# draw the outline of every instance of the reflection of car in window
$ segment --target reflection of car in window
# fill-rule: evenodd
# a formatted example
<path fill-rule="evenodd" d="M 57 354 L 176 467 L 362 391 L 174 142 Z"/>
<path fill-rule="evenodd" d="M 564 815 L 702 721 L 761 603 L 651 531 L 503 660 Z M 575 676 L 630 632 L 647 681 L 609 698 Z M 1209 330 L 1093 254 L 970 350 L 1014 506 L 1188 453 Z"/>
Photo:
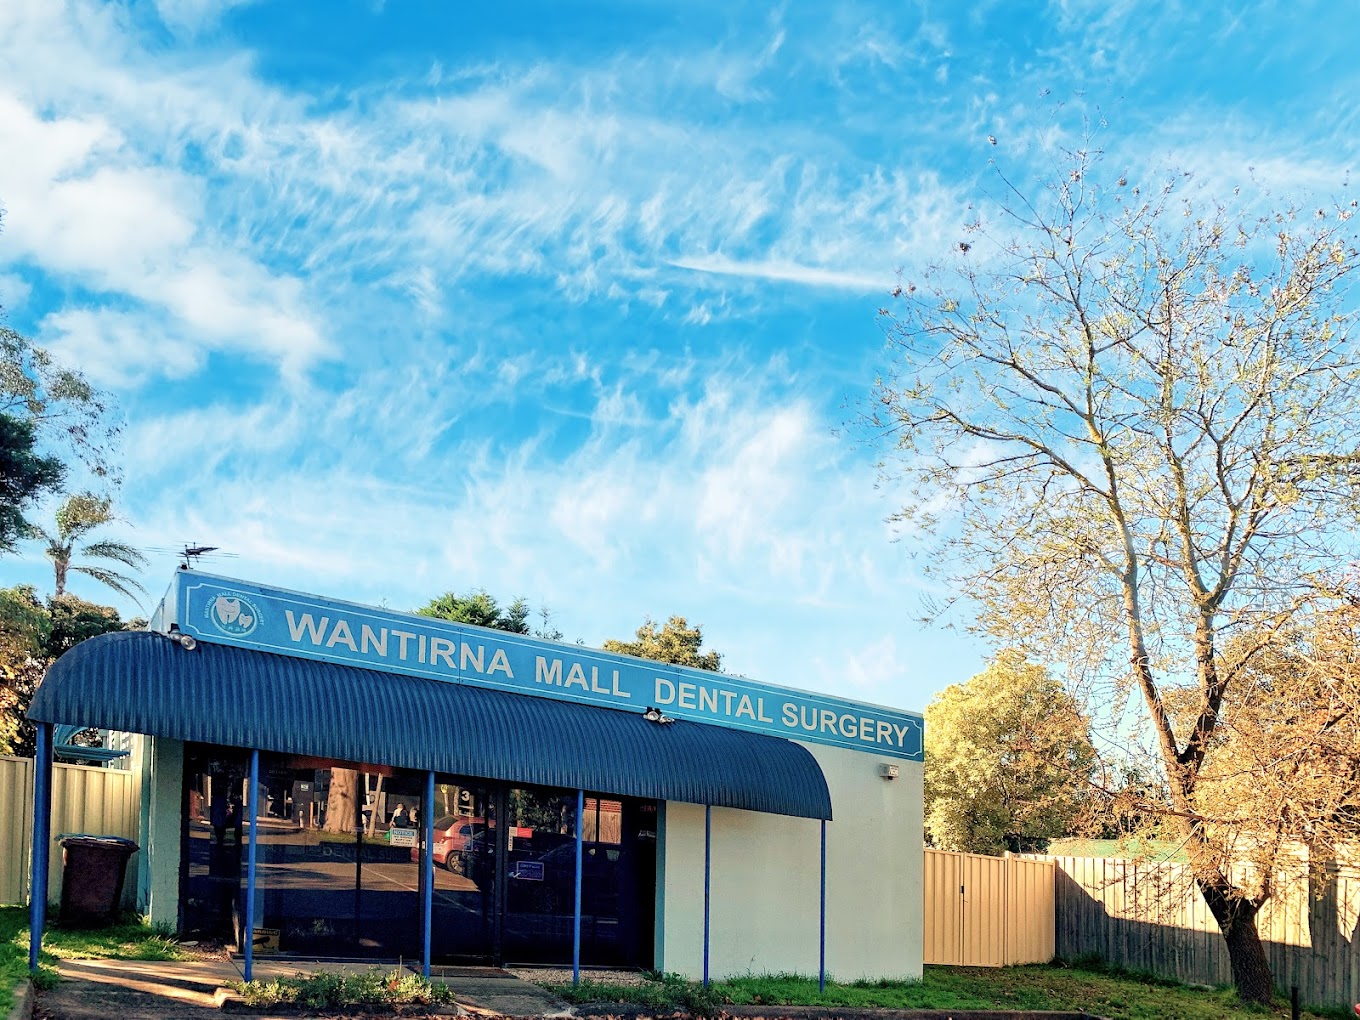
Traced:
<path fill-rule="evenodd" d="M 449 869 L 465 876 L 483 891 L 489 890 L 493 875 L 495 859 L 495 836 L 494 829 L 487 829 L 479 833 L 467 841 L 457 854 L 457 862 L 450 861 L 447 865 Z"/>
<path fill-rule="evenodd" d="M 576 843 L 571 837 L 560 837 L 566 840 L 543 852 L 513 855 L 507 875 L 512 910 L 558 914 L 572 912 L 575 899 Z M 588 911 L 601 915 L 612 914 L 616 909 L 617 885 L 616 868 L 622 851 L 617 844 L 586 842 L 582 845 L 583 904 Z"/>
<path fill-rule="evenodd" d="M 436 864 L 456 873 L 463 873 L 462 851 L 468 843 L 487 832 L 488 826 L 482 817 L 444 815 L 436 819 L 434 825 L 433 857 Z M 411 850 L 411 860 L 417 863 L 420 859 L 421 845 Z"/>

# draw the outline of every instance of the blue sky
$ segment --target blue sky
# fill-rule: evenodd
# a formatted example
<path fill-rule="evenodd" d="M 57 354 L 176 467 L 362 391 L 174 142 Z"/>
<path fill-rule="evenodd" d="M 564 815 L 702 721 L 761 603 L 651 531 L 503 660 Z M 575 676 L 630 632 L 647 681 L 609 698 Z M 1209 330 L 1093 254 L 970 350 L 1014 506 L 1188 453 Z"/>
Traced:
<path fill-rule="evenodd" d="M 889 528 L 894 487 L 877 483 L 876 451 L 850 424 L 886 363 L 878 311 L 896 277 L 939 257 L 959 239 L 968 206 L 996 188 L 987 163 L 998 158 L 1024 181 L 1040 172 L 1043 145 L 1093 124 L 1097 143 L 1134 176 L 1164 165 L 1193 170 L 1207 189 L 1252 178 L 1261 189 L 1336 191 L 1355 162 L 1358 24 L 1334 5 L 1106 2 L 746 5 L 727 3 L 462 4 L 395 0 L 98 3 L 12 0 L 0 6 L 0 300 L 13 326 L 56 351 L 114 394 L 126 420 L 121 537 L 150 548 L 202 541 L 237 555 L 204 567 L 266 582 L 408 609 L 445 590 L 480 588 L 550 606 L 568 640 L 629 636 L 645 616 L 688 615 L 736 673 L 912 709 L 978 670 L 988 649 L 976 639 L 921 626 L 920 540 Z M 47 581 L 37 549 L 0 562 L 0 581 Z M 158 553 L 143 578 L 156 594 L 167 585 L 174 558 Z"/>

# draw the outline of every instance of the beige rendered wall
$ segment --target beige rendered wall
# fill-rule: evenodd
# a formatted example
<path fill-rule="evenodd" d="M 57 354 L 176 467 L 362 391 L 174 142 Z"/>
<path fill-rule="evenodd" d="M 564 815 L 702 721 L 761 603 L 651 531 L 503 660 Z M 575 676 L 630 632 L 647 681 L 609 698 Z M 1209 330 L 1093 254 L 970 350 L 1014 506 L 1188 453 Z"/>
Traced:
<path fill-rule="evenodd" d="M 834 820 L 827 824 L 827 969 L 838 979 L 887 976 L 919 978 L 923 968 L 923 765 L 894 759 L 901 769 L 897 780 L 880 779 L 878 765 L 889 760 L 870 753 L 804 744 L 820 763 L 831 793 Z M 721 808 L 713 808 L 710 973 L 715 979 L 730 975 L 782 971 L 818 973 L 819 821 Z M 671 802 L 666 805 L 663 825 L 658 967 L 693 977 L 702 976 L 704 843 L 704 807 Z"/>
<path fill-rule="evenodd" d="M 142 845 L 139 876 L 139 904 L 148 914 L 152 924 L 176 927 L 178 923 L 182 815 L 184 746 L 182 742 L 163 738 L 147 738 L 141 742 L 140 761 L 134 763 L 142 771 Z"/>

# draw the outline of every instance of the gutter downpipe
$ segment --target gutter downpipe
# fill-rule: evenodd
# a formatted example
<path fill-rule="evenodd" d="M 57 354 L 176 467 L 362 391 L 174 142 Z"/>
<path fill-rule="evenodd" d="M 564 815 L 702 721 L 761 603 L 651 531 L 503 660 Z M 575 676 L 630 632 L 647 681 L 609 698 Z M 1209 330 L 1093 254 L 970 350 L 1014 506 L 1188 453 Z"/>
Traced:
<path fill-rule="evenodd" d="M 434 874 L 433 869 L 433 851 L 435 774 L 432 770 L 427 772 L 422 808 L 422 825 L 424 832 L 424 851 L 421 857 L 423 942 L 422 971 L 423 977 L 428 981 L 431 975 L 432 943 L 432 913 Z"/>
<path fill-rule="evenodd" d="M 705 845 L 704 868 L 704 903 L 703 926 L 703 986 L 706 990 L 710 984 L 710 937 L 711 919 L 710 915 L 711 893 L 711 805 L 705 805 Z"/>
<path fill-rule="evenodd" d="M 820 855 L 819 959 L 819 994 L 824 996 L 826 983 L 826 873 L 827 869 L 826 834 L 826 820 L 821 819 Z"/>
<path fill-rule="evenodd" d="M 50 860 L 52 791 L 53 728 L 51 723 L 37 722 L 36 727 L 36 744 L 34 766 L 34 815 L 31 853 L 29 969 L 31 973 L 37 973 L 43 933 L 45 928 Z"/>
<path fill-rule="evenodd" d="M 246 982 L 253 981 L 253 955 L 257 870 L 258 822 L 259 749 L 252 749 L 250 755 L 248 800 L 250 841 L 248 850 L 247 883 L 245 903 L 246 925 L 243 976 Z"/>
<path fill-rule="evenodd" d="M 583 836 L 584 791 L 578 788 L 576 808 L 574 898 L 573 939 L 573 986 L 578 986 L 580 979 L 580 963 L 582 904 Z"/>

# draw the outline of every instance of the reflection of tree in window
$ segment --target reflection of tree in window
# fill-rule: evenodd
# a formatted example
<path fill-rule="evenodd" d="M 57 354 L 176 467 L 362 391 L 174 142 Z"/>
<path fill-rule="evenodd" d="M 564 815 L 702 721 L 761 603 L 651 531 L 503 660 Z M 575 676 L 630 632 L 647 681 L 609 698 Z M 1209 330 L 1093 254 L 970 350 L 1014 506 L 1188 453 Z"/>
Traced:
<path fill-rule="evenodd" d="M 538 831 L 562 834 L 572 834 L 573 826 L 574 803 L 568 806 L 568 799 L 559 795 L 541 794 L 529 790 L 515 789 L 510 792 L 510 808 L 516 826 L 529 828 Z"/>
<path fill-rule="evenodd" d="M 358 772 L 352 769 L 340 768 L 331 768 L 329 790 L 327 797 L 324 830 L 333 833 L 351 832 L 355 829 L 356 813 L 356 797 Z"/>

